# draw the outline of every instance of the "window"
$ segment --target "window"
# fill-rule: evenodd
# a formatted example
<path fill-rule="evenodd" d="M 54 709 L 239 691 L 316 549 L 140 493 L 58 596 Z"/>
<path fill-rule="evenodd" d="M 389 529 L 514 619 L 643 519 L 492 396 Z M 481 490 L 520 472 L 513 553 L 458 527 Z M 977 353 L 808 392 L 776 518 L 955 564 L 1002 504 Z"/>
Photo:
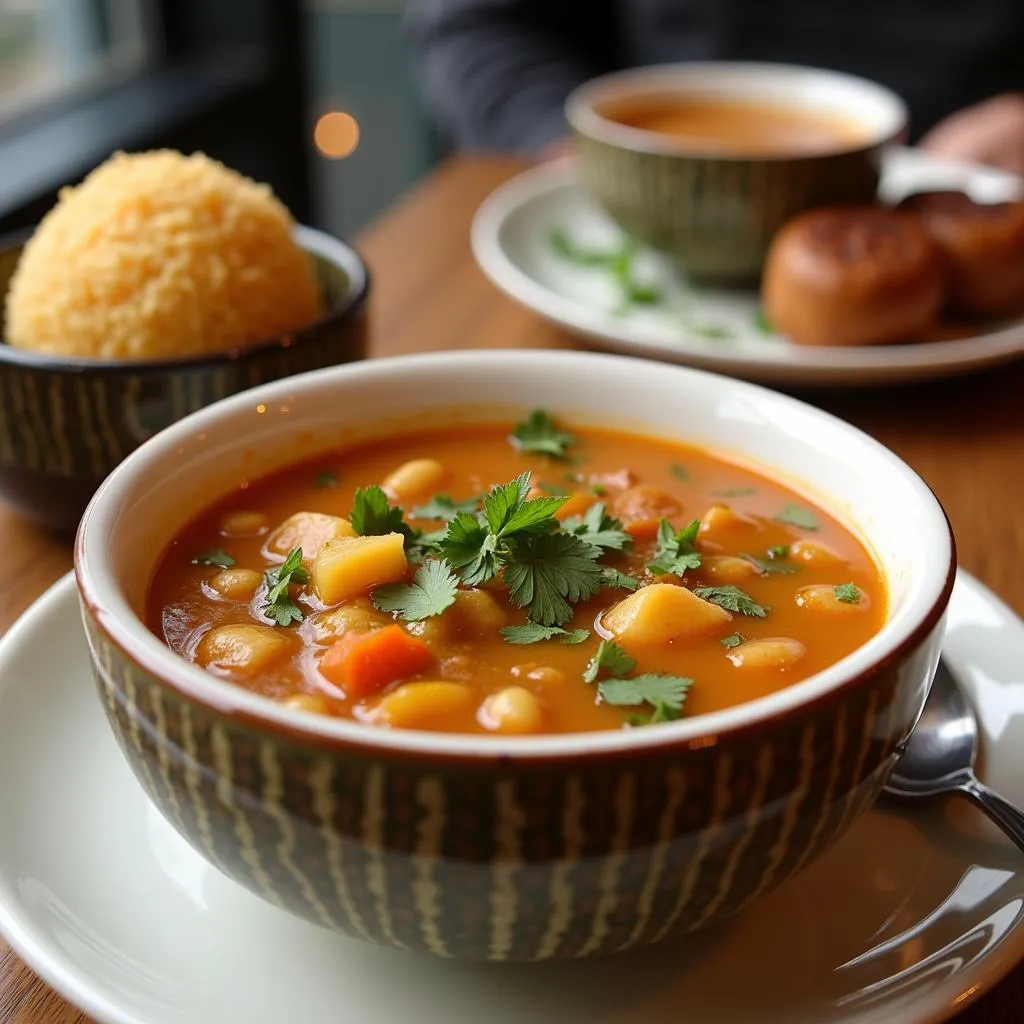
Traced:
<path fill-rule="evenodd" d="M 148 0 L 0 0 L 0 123 L 66 96 L 115 82 L 140 70 L 155 50 Z"/>

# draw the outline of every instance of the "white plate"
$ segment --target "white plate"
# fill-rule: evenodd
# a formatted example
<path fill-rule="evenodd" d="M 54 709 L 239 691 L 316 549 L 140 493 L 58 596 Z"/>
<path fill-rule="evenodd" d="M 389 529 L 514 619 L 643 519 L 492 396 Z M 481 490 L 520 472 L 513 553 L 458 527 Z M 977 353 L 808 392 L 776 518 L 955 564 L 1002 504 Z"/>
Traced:
<path fill-rule="evenodd" d="M 641 250 L 636 266 L 641 280 L 661 287 L 667 300 L 660 306 L 619 311 L 619 293 L 607 272 L 578 267 L 556 254 L 550 243 L 551 229 L 562 228 L 574 243 L 602 250 L 622 242 L 622 233 L 577 182 L 573 160 L 567 159 L 531 169 L 497 189 L 479 208 L 472 226 L 472 247 L 479 265 L 498 288 L 551 322 L 584 336 L 605 349 L 697 366 L 731 375 L 780 385 L 845 386 L 891 383 L 954 375 L 1005 362 L 1024 354 L 1024 322 L 972 338 L 907 345 L 851 348 L 813 348 L 793 344 L 758 327 L 759 300 L 754 292 L 695 290 L 671 271 L 670 261 L 650 250 Z M 984 203 L 1024 198 L 1024 182 L 1012 175 L 986 168 L 937 160 L 914 149 L 894 149 L 885 156 L 881 197 L 892 201 L 919 189 L 960 188 Z M 727 333 L 728 337 L 711 338 L 700 334 L 701 329 Z"/>
<path fill-rule="evenodd" d="M 71 576 L 46 593 L 0 644 L 0 932 L 46 981 L 102 1024 L 409 1024 L 678 1024 L 682 1019 L 707 1024 L 869 1024 L 929 1024 L 946 1019 L 1012 969 L 1024 953 L 1022 856 L 971 807 L 961 803 L 869 811 L 834 848 L 802 874 L 734 920 L 671 946 L 599 961 L 538 965 L 466 965 L 371 947 L 301 922 L 256 898 L 209 867 L 148 804 L 109 733 L 90 677 Z M 961 574 L 950 611 L 948 662 L 975 696 L 986 742 L 985 777 L 1013 800 L 1024 801 L 1024 624 L 975 580 Z"/>

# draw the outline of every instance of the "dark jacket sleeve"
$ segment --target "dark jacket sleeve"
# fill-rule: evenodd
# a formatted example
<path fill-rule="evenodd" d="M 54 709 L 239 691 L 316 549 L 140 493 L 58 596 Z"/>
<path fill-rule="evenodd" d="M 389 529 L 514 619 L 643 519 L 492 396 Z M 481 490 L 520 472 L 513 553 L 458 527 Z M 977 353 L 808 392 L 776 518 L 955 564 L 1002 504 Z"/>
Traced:
<path fill-rule="evenodd" d="M 566 133 L 562 104 L 573 87 L 613 66 L 614 13 L 612 0 L 412 0 L 407 13 L 408 30 L 428 105 L 442 129 L 457 147 L 534 153 Z"/>

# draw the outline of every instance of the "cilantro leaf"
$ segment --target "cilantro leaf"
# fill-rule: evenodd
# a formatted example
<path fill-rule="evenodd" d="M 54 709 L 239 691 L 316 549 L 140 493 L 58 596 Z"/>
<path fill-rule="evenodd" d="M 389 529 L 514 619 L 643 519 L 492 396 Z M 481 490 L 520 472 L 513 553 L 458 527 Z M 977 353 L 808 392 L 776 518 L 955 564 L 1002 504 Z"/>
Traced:
<path fill-rule="evenodd" d="M 751 617 L 765 618 L 769 609 L 756 603 L 750 596 L 736 586 L 731 585 L 716 587 L 698 587 L 693 591 L 696 596 L 717 605 L 725 610 L 742 614 Z"/>
<path fill-rule="evenodd" d="M 636 666 L 636 661 L 620 646 L 614 642 L 602 639 L 597 651 L 584 671 L 583 676 L 584 683 L 594 683 L 599 675 L 622 676 L 632 671 Z"/>
<path fill-rule="evenodd" d="M 437 545 L 439 551 L 452 568 L 457 571 L 467 585 L 476 586 L 493 578 L 500 567 L 494 550 L 496 541 L 478 517 L 459 511 L 449 524 L 446 532 Z"/>
<path fill-rule="evenodd" d="M 590 631 L 586 629 L 578 629 L 571 631 L 555 626 L 545 626 L 535 622 L 529 621 L 523 625 L 505 627 L 499 630 L 509 644 L 526 645 L 541 641 L 555 639 L 562 643 L 575 645 L 584 641 L 590 637 Z"/>
<path fill-rule="evenodd" d="M 681 481 L 689 481 L 691 478 L 691 473 L 685 467 L 680 464 L 673 464 L 668 468 L 672 476 Z"/>
<path fill-rule="evenodd" d="M 605 680 L 599 683 L 599 695 L 605 703 L 614 706 L 636 707 L 645 704 L 651 706 L 653 711 L 648 721 L 634 724 L 644 724 L 674 720 L 680 717 L 687 694 L 693 683 L 692 679 L 667 675 L 643 674 L 629 679 L 615 678 Z"/>
<path fill-rule="evenodd" d="M 413 536 L 413 531 L 405 524 L 403 509 L 391 506 L 385 493 L 377 484 L 355 491 L 350 519 L 353 528 L 360 536 L 381 535 L 396 532 L 402 533 L 410 540 Z"/>
<path fill-rule="evenodd" d="M 338 486 L 339 480 L 336 474 L 329 471 L 323 471 L 316 476 L 314 484 L 316 489 L 323 489 L 332 488 Z"/>
<path fill-rule="evenodd" d="M 437 494 L 428 503 L 413 508 L 409 514 L 412 519 L 428 519 L 450 521 L 460 512 L 473 513 L 480 507 L 480 498 L 473 498 L 458 502 L 454 501 L 448 494 Z"/>
<path fill-rule="evenodd" d="M 778 544 L 767 549 L 767 554 L 769 559 L 780 559 L 788 557 L 790 552 L 790 546 L 785 544 Z"/>
<path fill-rule="evenodd" d="M 638 589 L 640 585 L 640 581 L 611 567 L 602 567 L 602 588 L 609 589 L 625 589 L 630 591 L 634 591 Z"/>
<path fill-rule="evenodd" d="M 741 633 L 736 632 L 720 640 L 720 644 L 724 647 L 729 648 L 733 648 L 738 646 L 746 640 Z"/>
<path fill-rule="evenodd" d="M 398 582 L 377 587 L 372 594 L 373 603 L 380 611 L 397 613 L 406 622 L 417 622 L 440 614 L 454 604 L 458 587 L 458 579 L 443 562 L 430 559 L 418 568 L 411 583 Z"/>
<path fill-rule="evenodd" d="M 553 516 L 567 499 L 561 496 L 527 499 L 531 483 L 531 473 L 525 472 L 510 483 L 494 487 L 484 499 L 484 516 L 491 533 L 497 538 L 520 531 L 547 532 L 558 525 Z"/>
<path fill-rule="evenodd" d="M 517 450 L 523 453 L 544 454 L 556 459 L 566 459 L 566 449 L 577 441 L 573 435 L 558 430 L 554 421 L 546 411 L 539 409 L 532 412 L 526 420 L 516 426 L 509 440 Z"/>
<path fill-rule="evenodd" d="M 411 540 L 407 539 L 406 546 L 406 552 L 408 560 L 413 563 L 420 563 L 432 556 L 437 557 L 440 553 L 439 543 L 447 534 L 446 528 L 437 531 L 429 532 L 417 531 Z"/>
<path fill-rule="evenodd" d="M 738 487 L 719 490 L 712 492 L 715 496 L 727 498 L 731 497 L 746 496 L 756 493 L 757 488 L 752 486 L 746 487 Z"/>
<path fill-rule="evenodd" d="M 771 335 L 776 332 L 763 307 L 759 307 L 756 312 L 753 319 L 755 328 L 762 334 L 767 335 Z"/>
<path fill-rule="evenodd" d="M 309 577 L 302 563 L 303 557 L 301 546 L 291 550 L 282 564 L 264 572 L 264 581 L 266 589 L 262 611 L 279 626 L 287 626 L 294 622 L 301 622 L 304 616 L 300 608 L 290 597 L 290 586 L 308 583 Z"/>
<path fill-rule="evenodd" d="M 856 604 L 860 604 L 861 592 L 853 583 L 846 583 L 834 587 L 834 592 L 837 600 L 843 603 Z"/>
<path fill-rule="evenodd" d="M 591 492 L 597 496 L 602 497 L 607 495 L 607 489 L 602 483 L 592 483 L 590 487 Z"/>
<path fill-rule="evenodd" d="M 661 519 L 657 536 L 657 544 L 652 561 L 646 567 L 654 575 L 668 574 L 682 577 L 686 571 L 699 568 L 701 564 L 701 556 L 694 546 L 700 526 L 700 520 L 694 520 L 681 530 L 675 532 L 667 519 Z"/>
<path fill-rule="evenodd" d="M 795 526 L 806 531 L 817 531 L 819 527 L 818 520 L 812 512 L 795 503 L 788 503 L 774 519 L 779 522 Z"/>
<path fill-rule="evenodd" d="M 572 604 L 594 595 L 601 589 L 602 570 L 596 563 L 600 550 L 574 536 L 560 532 L 547 534 L 533 534 L 516 541 L 511 553 L 513 557 L 506 560 L 503 577 L 513 604 L 529 609 L 529 617 L 543 625 L 561 625 L 572 617 Z"/>
<path fill-rule="evenodd" d="M 193 564 L 214 566 L 223 569 L 232 568 L 236 563 L 235 559 L 221 549 L 213 549 L 201 553 L 191 560 Z"/>
<path fill-rule="evenodd" d="M 740 557 L 754 565 L 762 575 L 783 574 L 793 574 L 798 571 L 796 566 L 790 564 L 786 564 L 779 558 L 762 559 L 749 553 L 741 552 Z"/>
<path fill-rule="evenodd" d="M 561 526 L 567 532 L 580 537 L 586 542 L 602 549 L 620 551 L 625 550 L 632 542 L 632 537 L 624 530 L 622 522 L 606 513 L 606 505 L 602 503 L 595 503 L 581 516 L 568 517 Z"/>
<path fill-rule="evenodd" d="M 570 491 L 562 485 L 545 482 L 541 482 L 536 485 L 538 489 L 549 495 L 556 496 L 570 496 Z"/>

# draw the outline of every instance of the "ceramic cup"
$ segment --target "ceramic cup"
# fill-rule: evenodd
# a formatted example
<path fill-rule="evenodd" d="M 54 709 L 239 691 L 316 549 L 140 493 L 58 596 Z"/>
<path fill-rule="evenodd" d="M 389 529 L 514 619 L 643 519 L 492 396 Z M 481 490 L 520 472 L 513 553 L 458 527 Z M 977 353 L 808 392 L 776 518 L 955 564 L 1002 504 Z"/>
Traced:
<path fill-rule="evenodd" d="M 739 381 L 646 361 L 588 353 L 458 352 L 373 361 L 284 380 L 220 402 L 167 429 L 128 458 L 102 485 L 84 516 L 76 543 L 76 570 L 98 693 L 119 744 L 145 791 L 167 819 L 211 864 L 270 902 L 333 929 L 398 948 L 463 959 L 524 961 L 595 956 L 668 939 L 733 914 L 813 860 L 876 799 L 922 707 L 938 655 L 955 566 L 952 538 L 943 511 L 924 483 L 889 451 L 851 426 L 796 400 Z M 619 427 L 698 444 L 761 467 L 803 493 L 813 493 L 870 545 L 886 578 L 891 606 L 882 632 L 831 668 L 781 691 L 730 709 L 644 729 L 533 737 L 455 735 L 387 729 L 296 711 L 207 673 L 177 656 L 146 628 L 142 616 L 149 580 L 168 542 L 191 517 L 253 477 L 415 424 L 508 422 L 538 404 L 576 424 Z"/>
<path fill-rule="evenodd" d="M 311 258 L 327 311 L 318 321 L 296 332 L 222 354 L 172 360 L 92 360 L 41 355 L 0 343 L 0 495 L 25 517 L 45 527 L 72 533 L 99 482 L 145 439 L 197 409 L 252 386 L 301 372 L 363 358 L 366 351 L 366 303 L 369 287 L 368 271 L 355 251 L 342 242 L 314 229 L 298 226 L 294 237 Z M 27 235 L 0 241 L 0 340 L 3 336 L 3 297 Z"/>
<path fill-rule="evenodd" d="M 907 123 L 906 107 L 894 93 L 874 83 L 840 73 L 784 65 L 713 62 L 635 69 L 594 79 L 573 92 L 566 103 L 566 115 L 578 149 L 580 173 L 584 185 L 630 236 L 675 256 L 684 270 L 696 280 L 747 285 L 758 278 L 771 238 L 783 223 L 799 212 L 822 205 L 873 201 L 878 187 L 880 155 L 884 146 L 901 138 Z M 675 98 L 738 101 L 805 111 L 858 126 L 859 139 L 798 155 L 733 155 L 717 151 L 713 143 L 686 140 L 621 124 L 614 117 L 636 104 Z"/>

